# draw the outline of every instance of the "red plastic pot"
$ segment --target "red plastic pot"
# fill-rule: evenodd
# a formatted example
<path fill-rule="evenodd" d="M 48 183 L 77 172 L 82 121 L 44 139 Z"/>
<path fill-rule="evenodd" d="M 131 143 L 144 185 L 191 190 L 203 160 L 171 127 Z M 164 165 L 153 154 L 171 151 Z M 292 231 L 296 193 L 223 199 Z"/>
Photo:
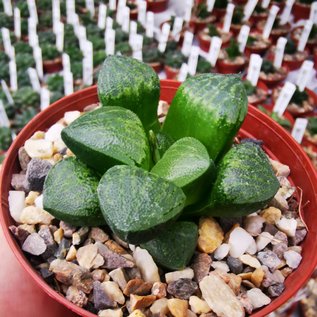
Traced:
<path fill-rule="evenodd" d="M 148 10 L 154 12 L 154 13 L 158 13 L 162 12 L 166 10 L 168 5 L 168 0 L 154 0 L 156 1 L 151 0 L 147 0 L 147 6 Z"/>
<path fill-rule="evenodd" d="M 165 65 L 164 68 L 164 70 L 166 74 L 166 78 L 169 79 L 173 79 L 173 80 L 177 79 L 177 77 L 179 73 L 180 69 L 178 69 L 171 67 L 167 65 Z"/>
<path fill-rule="evenodd" d="M 198 39 L 199 45 L 202 50 L 206 52 L 209 52 L 210 45 L 211 41 L 211 37 L 205 38 L 205 33 L 204 31 L 200 31 L 202 32 L 198 33 Z M 227 40 L 222 42 L 222 48 L 224 48 L 228 46 L 230 39 L 233 35 L 230 31 L 229 34 L 231 33 L 231 36 L 227 38 L 229 39 Z"/>
<path fill-rule="evenodd" d="M 150 63 L 146 63 L 153 68 L 156 73 L 159 73 L 162 69 L 162 64 L 159 62 L 154 62 Z"/>
<path fill-rule="evenodd" d="M 253 12 L 253 13 L 250 18 L 249 20 L 253 26 L 254 25 L 256 24 L 260 21 L 267 20 L 268 16 L 268 12 L 259 13 Z"/>
<path fill-rule="evenodd" d="M 285 75 L 284 75 L 279 79 L 267 79 L 263 77 L 262 78 L 260 73 L 260 80 L 265 83 L 267 87 L 271 89 L 274 88 L 280 84 L 285 80 L 287 76 L 289 71 L 287 67 L 283 67 L 281 68 L 285 69 Z"/>
<path fill-rule="evenodd" d="M 202 20 L 197 18 L 198 17 L 192 17 L 189 23 L 189 27 L 192 28 L 194 33 L 200 32 L 201 31 L 207 26 L 210 24 L 214 23 L 216 20 L 216 16 L 212 15 L 211 16 L 207 18 Z"/>
<path fill-rule="evenodd" d="M 286 110 L 283 114 L 283 117 L 288 120 L 289 120 L 292 125 L 293 126 L 295 122 L 295 120 L 291 114 Z M 266 105 L 262 105 L 262 107 L 271 112 L 273 111 L 274 104 L 270 104 Z"/>
<path fill-rule="evenodd" d="M 58 72 L 62 70 L 63 68 L 62 61 L 62 57 L 61 59 L 60 57 L 53 60 L 44 60 L 43 63 L 43 69 L 44 73 L 45 73 L 49 74 Z"/>
<path fill-rule="evenodd" d="M 299 20 L 304 19 L 305 20 L 309 18 L 310 12 L 310 4 L 304 4 L 297 1 L 296 1 L 293 6 L 292 11 L 293 16 L 294 14 L 294 18 L 295 22 Z"/>
<path fill-rule="evenodd" d="M 306 42 L 306 47 L 311 53 L 313 52 L 315 47 L 317 47 L 317 38 L 312 38 L 314 39 L 308 39 L 307 44 Z M 291 33 L 291 38 L 297 46 L 299 41 L 299 38 L 294 35 L 296 31 L 300 31 L 300 35 L 303 30 L 303 26 L 299 26 L 295 28 L 294 28 Z"/>
<path fill-rule="evenodd" d="M 254 313 L 252 317 L 263 317 L 275 310 L 295 294 L 307 281 L 311 275 L 317 263 L 317 190 L 317 174 L 309 159 L 290 134 L 268 117 L 250 105 L 248 114 L 239 133 L 241 137 L 254 138 L 264 140 L 264 149 L 271 158 L 278 160 L 291 167 L 291 181 L 303 190 L 303 202 L 311 202 L 305 206 L 303 216 L 308 227 L 308 234 L 302 245 L 303 249 L 302 253 L 303 259 L 298 270 L 293 273 L 286 279 L 284 292 L 269 305 Z M 14 141 L 8 152 L 1 171 L 0 196 L 1 203 L 0 220 L 6 238 L 13 252 L 25 270 L 44 291 L 55 300 L 81 316 L 92 317 L 97 316 L 71 303 L 51 288 L 32 267 L 22 252 L 20 247 L 10 233 L 8 227 L 14 223 L 9 215 L 8 206 L 8 195 L 12 174 L 18 172 L 18 149 L 38 130 L 44 131 L 59 120 L 68 111 L 77 110 L 81 111 L 88 105 L 98 102 L 96 85 L 65 97 L 43 111 L 30 121 Z M 179 84 L 178 82 L 162 80 L 161 85 L 161 99 L 171 103 Z M 34 305 L 36 311 L 36 303 Z"/>
<path fill-rule="evenodd" d="M 244 64 L 233 64 L 229 63 L 224 59 L 218 59 L 216 66 L 217 66 L 217 70 L 222 74 L 231 74 L 238 73 L 244 70 L 244 69 L 246 65 L 246 60 Z"/>
<path fill-rule="evenodd" d="M 223 8 L 214 8 L 212 12 L 216 17 L 219 22 L 223 17 L 224 17 L 226 13 L 226 9 L 225 8 L 221 9 Z"/>
<path fill-rule="evenodd" d="M 261 89 L 261 90 L 265 91 L 266 95 L 262 98 L 255 102 L 252 103 L 248 102 L 254 106 L 256 106 L 260 105 L 266 101 L 268 97 L 269 93 L 268 92 L 268 87 L 263 82 L 259 80 L 257 84 L 257 88 Z"/>
<path fill-rule="evenodd" d="M 288 22 L 285 26 L 288 28 L 284 29 L 278 28 L 276 29 L 272 29 L 269 37 L 272 42 L 272 43 L 276 43 L 279 37 L 286 37 L 288 34 L 291 28 L 291 26 Z M 256 29 L 257 27 L 258 31 L 262 33 L 266 22 L 264 21 L 260 21 L 256 24 Z"/>

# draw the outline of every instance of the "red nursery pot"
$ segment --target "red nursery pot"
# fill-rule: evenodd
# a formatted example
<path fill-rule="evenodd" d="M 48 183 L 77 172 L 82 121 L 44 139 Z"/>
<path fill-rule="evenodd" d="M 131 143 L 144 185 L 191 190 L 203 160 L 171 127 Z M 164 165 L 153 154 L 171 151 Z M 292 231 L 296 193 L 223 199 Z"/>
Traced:
<path fill-rule="evenodd" d="M 308 158 L 299 145 L 284 129 L 267 116 L 252 106 L 249 106 L 248 114 L 239 133 L 241 137 L 254 138 L 264 140 L 264 149 L 271 158 L 281 161 L 291 167 L 291 181 L 303 190 L 303 202 L 311 202 L 305 206 L 303 214 L 304 221 L 308 226 L 308 233 L 302 245 L 303 249 L 302 254 L 303 258 L 299 268 L 286 279 L 284 292 L 267 306 L 255 312 L 252 317 L 264 317 L 275 310 L 293 296 L 307 281 L 313 272 L 317 262 L 317 186 L 317 174 Z M 24 143 L 28 139 L 38 130 L 44 131 L 61 119 L 66 111 L 77 110 L 81 111 L 88 105 L 98 102 L 98 97 L 96 85 L 65 97 L 56 102 L 32 119 L 16 138 L 8 151 L 7 156 L 2 166 L 0 201 L 1 199 L 0 221 L 6 238 L 13 252 L 26 271 L 43 290 L 55 300 L 67 307 L 80 316 L 91 317 L 97 316 L 73 304 L 51 288 L 32 267 L 22 252 L 20 247 L 7 228 L 14 223 L 9 214 L 8 205 L 8 195 L 12 174 L 18 172 L 18 150 Z M 170 103 L 174 96 L 179 85 L 179 82 L 161 80 L 161 99 Z"/>
<path fill-rule="evenodd" d="M 295 28 L 294 28 L 291 33 L 291 38 L 297 46 L 300 38 L 300 36 L 303 30 L 303 26 L 299 26 Z M 311 52 L 313 52 L 315 47 L 317 47 L 317 38 L 308 39 L 308 40 L 306 44 L 306 48 Z"/>
<path fill-rule="evenodd" d="M 209 52 L 211 40 L 211 37 L 209 36 L 205 36 L 204 37 L 205 33 L 204 31 L 200 31 L 202 32 L 198 33 L 198 39 L 199 45 L 202 50 L 206 52 Z M 230 41 L 230 40 L 233 35 L 230 31 L 228 34 L 231 35 L 227 37 L 227 40 L 223 40 L 222 44 L 222 48 L 223 48 L 227 47 Z"/>
<path fill-rule="evenodd" d="M 288 120 L 289 120 L 292 125 L 293 126 L 295 122 L 295 120 L 291 114 L 286 110 L 283 114 L 283 117 Z M 262 105 L 262 107 L 271 112 L 273 111 L 274 104 L 270 104 L 266 105 Z"/>
<path fill-rule="evenodd" d="M 219 22 L 223 16 L 224 17 L 226 13 L 226 9 L 224 8 L 214 8 L 212 12 L 216 17 Z"/>
<path fill-rule="evenodd" d="M 190 28 L 192 28 L 194 32 L 195 33 L 196 33 L 203 30 L 209 24 L 213 23 L 216 21 L 216 17 L 213 15 L 211 15 L 211 16 L 207 18 L 202 20 L 198 18 L 193 16 L 190 21 L 189 24 Z"/>
<path fill-rule="evenodd" d="M 156 73 L 159 73 L 162 69 L 162 64 L 159 62 L 154 62 L 150 63 L 146 63 L 153 68 Z"/>
<path fill-rule="evenodd" d="M 168 5 L 168 0 L 147 0 L 147 6 L 148 10 L 153 12 L 156 13 L 162 12 L 166 10 Z"/>
<path fill-rule="evenodd" d="M 48 73 L 49 74 L 58 72 L 62 70 L 63 69 L 62 60 L 60 57 L 53 60 L 44 60 L 43 63 L 43 69 L 44 73 Z"/>
<path fill-rule="evenodd" d="M 167 65 L 165 65 L 164 68 L 164 70 L 166 74 L 166 78 L 169 79 L 176 79 L 179 73 L 180 69 L 174 68 Z"/>
<path fill-rule="evenodd" d="M 218 59 L 217 63 L 216 65 L 219 72 L 220 73 L 225 74 L 229 74 L 238 73 L 244 70 L 246 63 L 246 62 L 243 64 L 233 64 L 229 63 L 224 59 Z"/>
<path fill-rule="evenodd" d="M 309 18 L 310 12 L 310 4 L 304 4 L 297 1 L 296 1 L 293 6 L 292 11 L 293 16 L 294 14 L 294 18 L 295 22 L 299 20 L 304 19 L 305 20 Z"/>
<path fill-rule="evenodd" d="M 257 84 L 257 88 L 263 90 L 266 94 L 266 95 L 262 97 L 264 98 L 259 98 L 257 101 L 252 103 L 250 101 L 248 102 L 254 106 L 256 106 L 262 104 L 268 97 L 268 87 L 263 82 L 259 80 Z"/>
<path fill-rule="evenodd" d="M 281 68 L 285 70 L 285 74 L 281 75 L 281 77 L 277 79 L 273 78 L 272 79 L 268 79 L 264 77 L 261 76 L 261 74 L 260 74 L 260 78 L 261 82 L 265 83 L 265 85 L 269 88 L 274 88 L 284 81 L 285 80 L 287 76 L 289 71 L 287 67 L 283 67 Z"/>

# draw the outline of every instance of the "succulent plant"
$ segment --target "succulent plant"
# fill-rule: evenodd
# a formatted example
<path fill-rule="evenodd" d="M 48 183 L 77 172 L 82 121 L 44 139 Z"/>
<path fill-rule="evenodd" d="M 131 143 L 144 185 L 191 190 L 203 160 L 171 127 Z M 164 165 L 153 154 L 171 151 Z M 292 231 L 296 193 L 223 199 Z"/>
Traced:
<path fill-rule="evenodd" d="M 247 95 L 248 96 L 249 96 L 253 95 L 256 91 L 256 87 L 252 85 L 250 81 L 249 80 L 245 80 L 244 82 L 243 80 L 243 84 L 245 88 Z"/>
<path fill-rule="evenodd" d="M 82 62 L 80 62 L 76 61 L 76 62 L 71 63 L 71 72 L 72 70 L 74 80 L 78 79 L 82 79 L 83 73 L 83 69 Z"/>
<path fill-rule="evenodd" d="M 214 8 L 221 9 L 225 9 L 227 7 L 228 1 L 229 0 L 216 0 L 214 6 Z"/>
<path fill-rule="evenodd" d="M 10 128 L 8 127 L 0 127 L 0 150 L 2 151 L 6 151 L 10 146 L 12 142 L 12 133 Z"/>
<path fill-rule="evenodd" d="M 23 129 L 23 128 L 38 112 L 38 110 L 32 107 L 27 107 L 27 108 L 22 111 L 24 112 L 19 113 L 16 115 L 12 125 L 17 134 L 18 133 Z"/>
<path fill-rule="evenodd" d="M 38 108 L 40 103 L 40 97 L 38 93 L 34 91 L 32 87 L 28 86 L 29 87 L 22 87 L 15 92 L 12 97 L 13 97 L 15 108 L 20 111 L 29 107 Z"/>
<path fill-rule="evenodd" d="M 49 76 L 47 80 L 47 85 L 49 90 L 52 91 L 57 91 L 61 93 L 65 92 L 64 91 L 64 81 L 63 76 L 62 76 L 58 74 L 54 74 L 54 75 Z"/>
<path fill-rule="evenodd" d="M 73 47 L 69 47 L 65 48 L 65 54 L 66 52 L 69 56 L 71 60 L 80 61 L 83 59 L 83 55 L 81 51 L 78 47 L 74 46 Z"/>
<path fill-rule="evenodd" d="M 27 1 L 23 0 L 19 0 L 16 4 L 16 7 L 19 8 L 20 12 L 22 18 L 27 18 L 29 17 L 29 13 Z"/>
<path fill-rule="evenodd" d="M 104 50 L 97 50 L 99 51 L 94 51 L 93 56 L 93 61 L 94 67 L 96 67 L 102 64 L 104 61 L 106 57 L 106 54 Z"/>
<path fill-rule="evenodd" d="M 4 27 L 5 28 L 12 29 L 13 27 L 13 22 L 12 18 L 11 18 L 4 13 L 2 12 L 0 12 L 0 28 Z"/>
<path fill-rule="evenodd" d="M 14 43 L 15 53 L 18 54 L 26 53 L 27 54 L 32 54 L 33 52 L 32 47 L 27 43 L 22 41 L 18 41 Z"/>
<path fill-rule="evenodd" d="M 210 72 L 212 68 L 211 64 L 206 59 L 201 56 L 199 56 L 199 57 L 196 70 L 197 73 L 210 73 Z"/>
<path fill-rule="evenodd" d="M 128 41 L 129 39 L 129 34 L 125 32 L 121 29 L 117 29 L 116 31 L 115 42 L 116 44 Z"/>
<path fill-rule="evenodd" d="M 307 101 L 309 98 L 308 93 L 304 90 L 305 91 L 300 91 L 296 86 L 296 89 L 290 101 L 290 103 L 294 103 L 299 106 L 302 106 L 304 101 Z"/>
<path fill-rule="evenodd" d="M 52 92 L 51 93 L 50 98 L 50 102 L 51 104 L 55 102 L 64 97 L 64 94 L 58 91 L 54 91 Z"/>
<path fill-rule="evenodd" d="M 208 27 L 208 35 L 211 37 L 215 36 L 219 36 L 220 35 L 215 25 L 211 24 L 209 24 Z"/>
<path fill-rule="evenodd" d="M 161 58 L 162 58 L 160 51 L 158 50 L 157 46 L 151 46 L 149 47 L 144 47 L 143 50 L 143 61 L 146 63 L 161 62 Z"/>
<path fill-rule="evenodd" d="M 53 45 L 55 43 L 56 39 L 56 38 L 55 34 L 51 31 L 43 31 L 38 33 L 39 41 L 40 46 L 47 44 Z"/>
<path fill-rule="evenodd" d="M 317 117 L 309 117 L 308 119 L 308 123 L 307 128 L 310 134 L 312 135 L 316 135 L 317 133 Z"/>
<path fill-rule="evenodd" d="M 179 69 L 184 62 L 186 62 L 186 57 L 180 52 L 182 51 L 169 51 L 165 56 L 165 65 L 166 65 L 173 68 Z"/>
<path fill-rule="evenodd" d="M 28 74 L 26 70 L 20 70 L 17 72 L 18 86 L 19 88 L 27 86 L 31 86 L 31 82 Z"/>
<path fill-rule="evenodd" d="M 203 20 L 204 19 L 208 18 L 211 14 L 207 9 L 207 5 L 204 3 L 199 3 L 199 4 L 195 6 L 194 11 L 195 12 L 193 12 L 195 16 Z"/>
<path fill-rule="evenodd" d="M 286 44 L 285 47 L 285 53 L 288 54 L 292 54 L 296 53 L 297 49 L 296 44 L 290 39 L 288 39 Z"/>
<path fill-rule="evenodd" d="M 116 53 L 119 52 L 123 55 L 127 56 L 132 54 L 132 48 L 130 46 L 128 42 L 123 42 L 119 43 L 115 45 L 115 49 Z"/>
<path fill-rule="evenodd" d="M 16 61 L 17 71 L 25 71 L 30 67 L 34 67 L 35 65 L 35 61 L 33 55 L 32 55 L 28 53 L 18 53 L 20 54 L 16 54 Z"/>
<path fill-rule="evenodd" d="M 267 60 L 263 60 L 262 66 L 261 67 L 261 71 L 262 71 L 266 74 L 272 73 L 276 72 L 276 69 L 271 61 Z"/>
<path fill-rule="evenodd" d="M 241 52 L 240 52 L 238 43 L 237 42 L 235 39 L 231 38 L 229 46 L 225 49 L 227 53 L 229 59 L 233 60 L 234 59 L 239 56 L 241 56 Z"/>
<path fill-rule="evenodd" d="M 241 7 L 237 7 L 237 9 L 236 7 L 233 13 L 232 20 L 232 24 L 241 24 L 243 22 L 244 12 L 243 14 L 243 9 Z"/>

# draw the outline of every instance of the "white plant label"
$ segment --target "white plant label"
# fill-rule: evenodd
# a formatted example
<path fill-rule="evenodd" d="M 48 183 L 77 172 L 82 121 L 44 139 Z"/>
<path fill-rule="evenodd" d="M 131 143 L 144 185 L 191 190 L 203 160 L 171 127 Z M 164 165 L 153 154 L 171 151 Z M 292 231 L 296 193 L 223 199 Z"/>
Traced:
<path fill-rule="evenodd" d="M 3 80 L 1 80 L 1 85 L 2 89 L 5 94 L 9 104 L 12 105 L 14 104 L 14 101 L 11 94 L 6 82 Z"/>
<path fill-rule="evenodd" d="M 300 144 L 301 144 L 303 138 L 307 127 L 308 121 L 308 119 L 304 118 L 297 118 L 295 121 L 291 134 L 294 139 Z"/>
<path fill-rule="evenodd" d="M 207 0 L 207 10 L 208 12 L 212 12 L 213 8 L 214 8 L 215 0 Z"/>
<path fill-rule="evenodd" d="M 64 24 L 60 22 L 56 25 L 56 46 L 59 52 L 63 52 L 64 44 Z"/>
<path fill-rule="evenodd" d="M 284 52 L 287 41 L 288 40 L 284 37 L 280 37 L 277 42 L 277 44 L 275 50 L 275 54 L 273 63 L 274 67 L 279 68 L 281 68 L 283 60 Z"/>
<path fill-rule="evenodd" d="M 130 20 L 130 9 L 129 7 L 125 7 L 123 10 L 123 16 L 122 14 L 123 18 L 122 25 L 122 30 L 127 33 L 129 32 Z"/>
<path fill-rule="evenodd" d="M 283 87 L 275 103 L 273 110 L 273 112 L 277 113 L 278 116 L 282 116 L 286 109 L 296 89 L 296 86 L 292 83 L 290 82 L 286 82 Z"/>
<path fill-rule="evenodd" d="M 70 64 L 70 58 L 68 54 L 67 53 L 63 53 L 62 56 L 63 72 L 69 72 L 71 71 Z"/>
<path fill-rule="evenodd" d="M 52 6 L 53 22 L 55 21 L 53 20 L 58 20 L 59 22 L 61 14 L 60 11 L 60 0 L 53 0 L 52 2 Z"/>
<path fill-rule="evenodd" d="M 116 0 L 109 0 L 109 9 L 114 11 L 115 9 L 116 11 Z"/>
<path fill-rule="evenodd" d="M 95 14 L 95 9 L 94 0 L 85 0 L 86 7 L 90 13 L 90 14 L 92 18 Z"/>
<path fill-rule="evenodd" d="M 298 87 L 299 91 L 304 91 L 304 90 L 306 87 L 311 78 L 313 70 L 314 63 L 311 61 L 305 60 L 307 61 L 304 61 L 301 67 L 297 76 L 296 84 Z"/>
<path fill-rule="evenodd" d="M 3 104 L 2 100 L 0 100 L 0 126 L 3 127 L 8 127 L 9 129 L 10 125 L 10 121 L 9 120 Z"/>
<path fill-rule="evenodd" d="M 138 4 L 138 20 L 144 27 L 146 23 L 146 17 L 147 5 L 146 1 L 139 1 Z"/>
<path fill-rule="evenodd" d="M 92 59 L 93 57 L 93 46 L 92 42 L 91 42 L 87 40 L 85 43 L 85 46 L 83 51 L 83 55 L 86 57 L 88 57 Z"/>
<path fill-rule="evenodd" d="M 261 7 L 265 9 L 269 7 L 270 1 L 271 0 L 262 0 L 261 5 Z"/>
<path fill-rule="evenodd" d="M 43 87 L 40 92 L 40 104 L 41 110 L 43 110 L 47 108 L 50 104 L 50 92 L 47 88 Z"/>
<path fill-rule="evenodd" d="M 4 47 L 4 50 L 7 55 L 10 56 L 12 47 L 11 43 L 10 34 L 10 33 L 9 29 L 5 28 L 2 28 L 1 31 L 2 35 L 2 39 Z"/>
<path fill-rule="evenodd" d="M 14 32 L 15 36 L 19 39 L 21 38 L 21 19 L 20 10 L 17 8 L 15 8 L 14 11 Z"/>
<path fill-rule="evenodd" d="M 183 22 L 184 22 L 183 18 L 179 17 L 175 17 L 174 23 L 172 31 L 172 35 L 177 42 L 178 42 L 180 38 L 180 34 L 182 30 L 183 26 Z"/>
<path fill-rule="evenodd" d="M 297 46 L 298 51 L 303 52 L 305 48 L 307 42 L 313 25 L 313 22 L 311 20 L 307 20 L 304 26 L 301 36 L 299 40 L 298 47 Z"/>
<path fill-rule="evenodd" d="M 109 55 L 114 55 L 115 51 L 115 31 L 116 30 L 110 29 L 106 31 L 106 54 Z"/>
<path fill-rule="evenodd" d="M 248 1 L 244 8 L 244 16 L 243 20 L 245 21 L 249 20 L 249 19 L 251 16 L 257 4 L 258 0 L 248 0 Z"/>
<path fill-rule="evenodd" d="M 280 7 L 273 5 L 270 10 L 268 18 L 264 27 L 262 35 L 264 39 L 268 39 L 270 35 L 272 28 L 278 12 Z"/>
<path fill-rule="evenodd" d="M 111 17 L 107 17 L 106 22 L 106 30 L 114 28 L 113 27 L 113 19 Z"/>
<path fill-rule="evenodd" d="M 146 15 L 146 36 L 150 38 L 153 38 L 154 34 L 154 13 L 149 11 Z"/>
<path fill-rule="evenodd" d="M 33 90 L 39 93 L 40 93 L 41 89 L 41 87 L 37 72 L 34 68 L 28 68 L 27 70 Z"/>
<path fill-rule="evenodd" d="M 263 60 L 261 56 L 257 54 L 251 54 L 248 70 L 247 76 L 247 80 L 249 80 L 254 87 L 256 86 L 258 81 Z"/>
<path fill-rule="evenodd" d="M 185 63 L 183 63 L 180 69 L 178 76 L 178 80 L 181 82 L 185 81 L 188 75 L 188 65 Z"/>
<path fill-rule="evenodd" d="M 37 25 L 38 21 L 38 17 L 36 5 L 35 0 L 27 0 L 29 12 L 30 14 L 30 18 L 32 18 L 35 22 Z"/>
<path fill-rule="evenodd" d="M 38 75 L 41 80 L 43 79 L 43 65 L 42 52 L 40 47 L 36 46 L 34 47 L 33 48 L 33 54 L 36 64 L 36 68 Z"/>
<path fill-rule="evenodd" d="M 244 52 L 247 42 L 248 37 L 250 32 L 250 27 L 248 25 L 244 25 L 242 26 L 237 39 L 239 46 L 239 50 L 242 54 Z"/>
<path fill-rule="evenodd" d="M 67 23 L 69 24 L 73 24 L 73 16 L 75 13 L 75 1 L 73 0 L 67 0 L 66 3 L 66 13 Z"/>
<path fill-rule="evenodd" d="M 135 21 L 130 21 L 129 38 L 129 44 L 132 48 L 133 45 L 134 35 L 138 34 L 137 33 L 137 22 Z"/>
<path fill-rule="evenodd" d="M 230 2 L 227 6 L 226 13 L 224 20 L 223 28 L 223 32 L 229 32 L 230 30 L 231 23 L 234 9 L 235 7 L 235 5 L 231 3 Z"/>
<path fill-rule="evenodd" d="M 69 95 L 73 93 L 73 76 L 72 72 L 64 72 L 64 93 L 65 95 Z"/>
<path fill-rule="evenodd" d="M 17 77 L 17 73 L 16 62 L 13 60 L 9 62 L 9 66 L 10 82 L 10 87 L 12 91 L 17 91 L 18 87 Z"/>
<path fill-rule="evenodd" d="M 10 51 L 9 56 L 10 60 L 15 60 L 15 49 L 12 45 Z"/>
<path fill-rule="evenodd" d="M 78 34 L 76 33 L 79 26 L 80 26 L 80 22 L 79 15 L 76 13 L 75 12 L 72 16 L 72 26 L 73 24 L 75 34 Z"/>
<path fill-rule="evenodd" d="M 188 57 L 190 53 L 193 42 L 193 40 L 194 36 L 192 32 L 186 31 L 184 37 L 184 39 L 181 51 L 182 52 L 184 56 Z"/>
<path fill-rule="evenodd" d="M 83 81 L 84 85 L 89 86 L 91 86 L 93 83 L 93 60 L 92 55 L 88 55 L 83 58 Z"/>
<path fill-rule="evenodd" d="M 11 16 L 13 15 L 12 6 L 11 0 L 3 0 L 2 3 L 3 1 L 4 12 L 6 15 Z"/>
<path fill-rule="evenodd" d="M 162 29 L 159 40 L 158 50 L 163 53 L 165 52 L 166 46 L 170 32 L 170 24 L 168 23 L 164 23 Z"/>
<path fill-rule="evenodd" d="M 99 7 L 98 18 L 98 27 L 103 30 L 104 28 L 105 30 L 106 24 L 107 8 L 106 4 L 100 3 Z"/>
<path fill-rule="evenodd" d="M 143 36 L 141 35 L 136 34 L 134 37 L 133 52 L 133 58 L 138 59 L 136 60 L 142 61 L 143 57 L 142 55 L 143 41 Z"/>
<path fill-rule="evenodd" d="M 188 72 L 189 74 L 194 76 L 196 73 L 196 72 L 198 61 L 199 56 L 200 48 L 196 46 L 192 46 L 188 61 Z"/>
<path fill-rule="evenodd" d="M 36 27 L 37 29 L 35 21 L 32 18 L 28 18 L 28 38 L 29 44 L 31 47 L 35 47 L 33 46 L 38 45 L 38 43 L 37 32 Z"/>
<path fill-rule="evenodd" d="M 280 16 L 280 24 L 283 25 L 287 23 L 289 21 L 293 5 L 295 1 L 296 0 L 287 0 L 287 1 L 283 10 L 283 11 Z"/>
<path fill-rule="evenodd" d="M 310 20 L 315 24 L 317 24 L 317 1 L 316 1 L 312 3 L 311 6 L 310 15 L 309 20 Z"/>
<path fill-rule="evenodd" d="M 119 0 L 118 7 L 116 15 L 116 20 L 119 25 L 122 25 L 123 19 L 123 11 L 126 6 L 126 0 Z"/>
<path fill-rule="evenodd" d="M 193 0 L 187 0 L 185 1 L 185 5 L 184 18 L 183 16 L 184 20 L 184 21 L 189 22 L 191 18 L 192 7 L 193 5 Z"/>
<path fill-rule="evenodd" d="M 214 36 L 211 38 L 211 42 L 208 54 L 208 60 L 211 64 L 214 67 L 216 64 L 220 51 L 222 44 L 222 40 L 220 37 Z"/>

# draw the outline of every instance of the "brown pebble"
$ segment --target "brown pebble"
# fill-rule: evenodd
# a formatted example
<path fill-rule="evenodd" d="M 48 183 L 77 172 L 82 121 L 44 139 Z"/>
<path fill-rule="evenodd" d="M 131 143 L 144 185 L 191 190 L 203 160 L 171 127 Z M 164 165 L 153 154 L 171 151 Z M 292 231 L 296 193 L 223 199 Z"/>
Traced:
<path fill-rule="evenodd" d="M 167 293 L 166 288 L 167 290 L 167 284 L 160 282 L 155 282 L 152 287 L 151 291 L 152 295 L 154 295 L 159 299 L 166 297 Z"/>
<path fill-rule="evenodd" d="M 110 276 L 108 274 L 106 270 L 102 269 L 95 269 L 92 273 L 92 277 L 94 281 L 98 281 L 102 282 L 111 280 L 110 279 Z"/>
<path fill-rule="evenodd" d="M 88 299 L 86 295 L 83 291 L 79 290 L 76 287 L 72 286 L 71 286 L 67 289 L 66 294 L 66 299 L 78 306 L 81 307 L 85 306 L 88 302 Z"/>
<path fill-rule="evenodd" d="M 130 303 L 132 311 L 136 310 L 137 309 L 142 309 L 148 307 L 152 305 L 156 299 L 156 296 L 153 295 L 141 296 L 133 294 L 131 294 L 130 297 Z"/>
<path fill-rule="evenodd" d="M 141 279 L 137 278 L 136 279 L 130 280 L 127 284 L 123 291 L 124 295 L 129 296 L 132 294 L 139 295 L 146 295 L 150 294 L 153 285 L 151 284 L 153 283 L 145 282 Z"/>
<path fill-rule="evenodd" d="M 168 308 L 173 317 L 187 317 L 188 303 L 188 301 L 179 299 L 169 299 L 168 302 Z"/>
<path fill-rule="evenodd" d="M 119 244 L 112 240 L 107 240 L 105 244 L 108 248 L 116 253 L 121 254 L 126 254 L 127 252 L 124 248 L 119 245 Z"/>
<path fill-rule="evenodd" d="M 212 259 L 211 258 L 208 254 L 204 253 L 197 253 L 194 257 L 193 262 L 191 266 L 194 272 L 194 277 L 195 281 L 199 283 L 205 276 L 207 276 L 210 270 L 210 267 L 212 263 Z"/>
<path fill-rule="evenodd" d="M 60 244 L 62 239 L 64 235 L 64 230 L 61 228 L 60 228 L 54 232 L 53 237 L 54 235 L 54 240 L 59 244 Z"/>
<path fill-rule="evenodd" d="M 192 294 L 193 295 L 198 289 L 198 287 L 197 283 L 187 278 L 181 278 L 168 284 L 167 291 L 170 294 L 177 298 L 185 300 L 188 300 Z"/>
<path fill-rule="evenodd" d="M 251 278 L 251 282 L 258 288 L 260 288 L 262 282 L 264 278 L 265 273 L 264 272 L 262 268 L 258 268 L 252 273 Z"/>
<path fill-rule="evenodd" d="M 109 238 L 108 234 L 107 234 L 101 229 L 97 227 L 93 227 L 90 232 L 89 234 L 89 238 L 93 239 L 96 243 L 98 241 L 102 243 L 105 243 Z"/>

